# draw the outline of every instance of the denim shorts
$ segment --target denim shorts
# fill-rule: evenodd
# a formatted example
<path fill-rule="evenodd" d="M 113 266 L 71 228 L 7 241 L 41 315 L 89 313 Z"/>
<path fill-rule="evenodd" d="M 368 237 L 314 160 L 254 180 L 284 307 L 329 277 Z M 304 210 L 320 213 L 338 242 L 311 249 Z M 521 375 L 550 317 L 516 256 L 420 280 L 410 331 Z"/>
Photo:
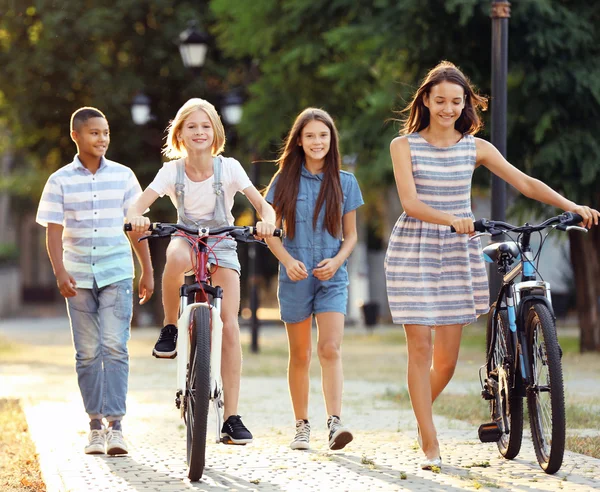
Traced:
<path fill-rule="evenodd" d="M 348 277 L 345 265 L 338 270 L 332 279 L 325 281 L 319 280 L 310 273 L 307 279 L 295 282 L 291 281 L 287 275 L 284 267 L 280 265 L 280 272 L 278 294 L 281 320 L 286 323 L 297 323 L 303 321 L 312 315 L 327 312 L 339 312 L 346 316 L 348 300 Z"/>
<path fill-rule="evenodd" d="M 217 266 L 221 268 L 228 268 L 236 271 L 241 276 L 241 267 L 237 252 L 237 243 L 232 240 L 224 240 L 215 246 L 216 240 L 211 238 L 208 243 L 213 249 L 208 254 L 208 263 L 212 266 Z M 178 236 L 172 236 L 171 240 L 185 240 L 185 238 Z M 193 272 L 191 271 L 186 273 L 186 274 Z"/>

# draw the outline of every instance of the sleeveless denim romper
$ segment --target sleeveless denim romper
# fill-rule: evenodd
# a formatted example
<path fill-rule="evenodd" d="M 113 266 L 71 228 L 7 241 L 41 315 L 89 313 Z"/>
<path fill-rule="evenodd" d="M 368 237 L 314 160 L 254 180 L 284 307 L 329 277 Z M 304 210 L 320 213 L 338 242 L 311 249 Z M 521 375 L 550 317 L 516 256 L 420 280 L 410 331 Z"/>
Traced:
<path fill-rule="evenodd" d="M 185 216 L 184 207 L 185 169 L 185 159 L 179 159 L 176 163 L 177 174 L 175 187 L 176 189 L 178 224 L 197 228 L 204 227 L 212 229 L 231 225 L 228 221 L 224 195 L 222 187 L 222 158 L 219 156 L 213 158 L 213 167 L 214 177 L 213 190 L 216 196 L 215 210 L 212 219 L 199 221 L 195 221 Z M 239 275 L 241 271 L 241 267 L 237 253 L 237 244 L 234 240 L 227 238 L 220 241 L 209 237 L 207 244 L 212 248 L 212 252 L 209 252 L 208 263 L 212 265 L 217 265 L 223 268 L 229 268 L 235 270 Z"/>

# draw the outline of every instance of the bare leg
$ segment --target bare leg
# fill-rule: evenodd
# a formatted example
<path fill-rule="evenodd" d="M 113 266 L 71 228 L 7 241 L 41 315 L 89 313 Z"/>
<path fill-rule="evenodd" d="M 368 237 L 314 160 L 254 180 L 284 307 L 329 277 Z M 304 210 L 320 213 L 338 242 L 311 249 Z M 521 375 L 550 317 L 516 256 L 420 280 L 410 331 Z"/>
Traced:
<path fill-rule="evenodd" d="M 420 325 L 404 325 L 407 340 L 408 360 L 407 376 L 409 392 L 414 413 L 420 430 L 423 446 L 423 451 L 428 459 L 434 459 L 440 456 L 439 444 L 433 420 L 430 375 L 433 348 L 432 344 L 431 327 Z"/>
<path fill-rule="evenodd" d="M 289 351 L 288 378 L 289 389 L 296 421 L 297 420 L 304 419 L 308 420 L 308 412 L 309 390 L 310 384 L 309 375 L 312 347 L 311 330 L 312 320 L 312 316 L 301 322 L 297 323 L 286 323 L 286 327 L 288 338 Z"/>
<path fill-rule="evenodd" d="M 238 319 L 238 315 L 240 304 L 240 282 L 238 273 L 231 269 L 221 267 L 216 270 L 212 277 L 214 284 L 222 287 L 224 291 L 221 316 L 223 323 L 221 374 L 223 383 L 224 403 L 224 420 L 233 415 L 237 415 L 239 397 L 242 361 L 242 357 Z"/>
<path fill-rule="evenodd" d="M 179 289 L 183 283 L 184 279 L 184 273 L 190 270 L 192 266 L 190 254 L 191 249 L 188 243 L 181 239 L 176 239 L 171 241 L 167 249 L 165 266 L 162 279 L 162 297 L 164 312 L 164 322 L 163 326 L 170 324 L 177 325 L 179 306 Z"/>
<path fill-rule="evenodd" d="M 327 414 L 332 415 L 341 416 L 342 397 L 343 387 L 343 371 L 341 353 L 341 347 L 344 329 L 345 316 L 341 313 L 333 312 L 325 312 L 316 315 L 318 329 L 318 341 L 317 350 L 320 362 L 322 375 L 322 387 L 326 406 Z"/>
<path fill-rule="evenodd" d="M 454 373 L 458 359 L 463 325 L 447 325 L 435 327 L 435 338 L 433 350 L 433 363 L 430 370 L 431 397 L 434 402 L 450 381 Z"/>

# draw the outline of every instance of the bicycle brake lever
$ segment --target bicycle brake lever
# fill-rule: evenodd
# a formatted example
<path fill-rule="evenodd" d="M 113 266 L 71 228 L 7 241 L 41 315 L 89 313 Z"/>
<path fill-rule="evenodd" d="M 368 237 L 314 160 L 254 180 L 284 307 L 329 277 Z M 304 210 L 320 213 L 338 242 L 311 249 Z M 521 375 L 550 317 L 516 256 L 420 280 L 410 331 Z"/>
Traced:
<path fill-rule="evenodd" d="M 492 236 L 492 233 L 488 232 L 480 232 L 470 237 L 469 240 L 471 240 L 484 236 Z"/>
<path fill-rule="evenodd" d="M 574 225 L 572 226 L 567 226 L 565 230 L 566 231 L 574 230 L 587 233 L 588 231 L 588 229 L 584 227 Z"/>

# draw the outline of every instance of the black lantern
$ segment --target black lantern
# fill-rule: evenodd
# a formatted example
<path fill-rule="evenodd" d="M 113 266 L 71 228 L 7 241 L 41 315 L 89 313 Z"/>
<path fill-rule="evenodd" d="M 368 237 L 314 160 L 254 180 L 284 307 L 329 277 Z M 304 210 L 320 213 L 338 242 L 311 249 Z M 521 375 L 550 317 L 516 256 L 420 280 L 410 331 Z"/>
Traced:
<path fill-rule="evenodd" d="M 133 122 L 137 125 L 144 125 L 150 120 L 151 116 L 151 110 L 150 101 L 149 97 L 144 94 L 140 92 L 134 98 L 132 102 L 131 111 L 132 118 Z"/>
<path fill-rule="evenodd" d="M 243 102 L 243 99 L 240 93 L 236 91 L 233 91 L 226 94 L 223 99 L 221 109 L 223 118 L 226 124 L 233 126 L 237 125 L 241 120 L 243 112 L 242 106 Z"/>
<path fill-rule="evenodd" d="M 180 34 L 179 48 L 183 63 L 186 68 L 198 69 L 202 68 L 205 62 L 209 38 L 207 34 L 196 29 L 196 22 L 191 22 L 189 27 Z"/>

